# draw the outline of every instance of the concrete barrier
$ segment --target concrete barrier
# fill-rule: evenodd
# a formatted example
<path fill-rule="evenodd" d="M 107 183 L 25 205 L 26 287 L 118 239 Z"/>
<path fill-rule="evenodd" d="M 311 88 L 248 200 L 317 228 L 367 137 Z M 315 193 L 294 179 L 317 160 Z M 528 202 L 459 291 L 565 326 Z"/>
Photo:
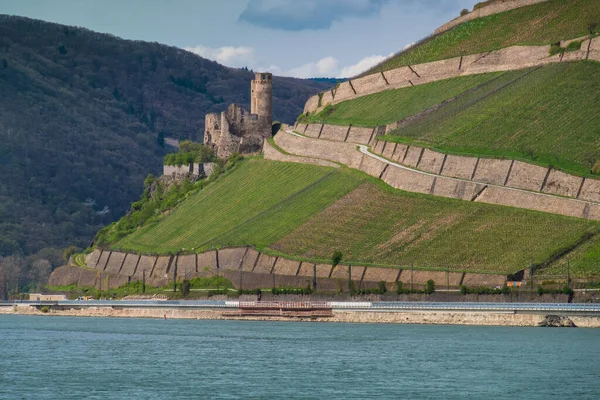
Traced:
<path fill-rule="evenodd" d="M 98 249 L 95 249 L 90 253 L 85 256 L 85 260 L 86 264 L 89 268 L 96 268 L 97 265 L 101 255 L 102 251 Z"/>
<path fill-rule="evenodd" d="M 389 84 L 395 88 L 403 87 L 412 85 L 408 82 L 412 79 L 417 78 L 417 75 L 408 67 L 400 67 L 398 68 L 382 72 L 384 73 L 385 78 Z"/>
<path fill-rule="evenodd" d="M 481 158 L 477 164 L 477 165 L 473 179 L 474 181 L 503 186 L 506 181 L 508 174 L 512 164 L 512 160 L 505 160 L 486 158 Z"/>
<path fill-rule="evenodd" d="M 329 140 L 344 142 L 348 133 L 350 127 L 348 126 L 328 125 L 324 125 L 322 129 L 320 139 L 324 139 Z"/>
<path fill-rule="evenodd" d="M 561 171 L 555 170 L 551 170 L 547 178 L 542 191 L 546 193 L 575 198 L 577 195 L 581 186 L 583 178 L 567 174 Z"/>
<path fill-rule="evenodd" d="M 350 99 L 354 97 L 356 94 L 353 89 L 349 81 L 347 81 L 339 84 L 339 85 L 335 91 L 335 98 L 336 102 L 342 101 L 346 99 Z"/>
<path fill-rule="evenodd" d="M 311 113 L 318 108 L 319 104 L 319 97 L 318 95 L 314 95 L 309 98 L 305 104 L 303 112 L 306 113 L 308 112 Z"/>
<path fill-rule="evenodd" d="M 209 270 L 217 269 L 218 267 L 217 255 L 217 251 L 209 251 L 203 253 L 197 254 L 197 259 L 196 263 L 197 267 L 197 271 L 199 272 L 209 266 Z"/>
<path fill-rule="evenodd" d="M 313 278 L 315 274 L 315 268 L 314 270 L 315 264 L 313 263 L 305 262 L 301 262 L 299 270 L 298 268 L 298 276 Z"/>
<path fill-rule="evenodd" d="M 364 156 L 362 161 L 358 169 L 376 178 L 380 178 L 382 173 L 388 165 L 384 162 L 369 156 Z"/>
<path fill-rule="evenodd" d="M 258 258 L 257 262 L 252 272 L 257 273 L 262 273 L 271 274 L 276 261 L 277 257 L 270 256 L 263 253 L 261 253 Z"/>
<path fill-rule="evenodd" d="M 390 283 L 395 283 L 400 275 L 401 270 L 397 269 L 388 268 L 372 267 L 367 267 L 364 274 L 362 281 L 365 282 L 379 282 L 384 281 Z"/>
<path fill-rule="evenodd" d="M 390 165 L 386 170 L 382 178 L 384 182 L 397 189 L 419 193 L 429 194 L 431 190 L 435 177 L 427 175 L 417 172 L 403 169 Z"/>
<path fill-rule="evenodd" d="M 137 279 L 142 280 L 144 272 L 146 277 L 149 278 L 152 274 L 154 266 L 157 260 L 157 256 L 152 256 L 142 255 L 138 263 L 136 271 Z"/>
<path fill-rule="evenodd" d="M 434 195 L 444 197 L 454 198 L 467 201 L 471 201 L 483 188 L 485 185 L 472 182 L 461 181 L 449 178 L 442 177 L 438 177 L 433 188 L 432 193 Z"/>
<path fill-rule="evenodd" d="M 358 95 L 363 95 L 371 93 L 379 92 L 386 89 L 387 85 L 386 81 L 381 73 L 375 73 L 351 81 L 352 86 Z"/>
<path fill-rule="evenodd" d="M 466 273 L 463 280 L 462 285 L 469 287 L 484 287 L 484 286 L 488 287 L 503 286 L 506 282 L 506 276 L 502 275 L 475 274 L 472 273 Z"/>
<path fill-rule="evenodd" d="M 383 151 L 382 155 L 386 158 L 391 160 L 395 151 L 396 145 L 395 143 L 391 142 L 386 142 Z"/>
<path fill-rule="evenodd" d="M 296 276 L 300 267 L 301 262 L 285 259 L 280 257 L 275 264 L 273 272 L 278 275 L 287 275 Z"/>
<path fill-rule="evenodd" d="M 280 151 L 272 146 L 266 139 L 263 143 L 263 155 L 265 159 L 276 161 L 285 162 L 303 163 L 304 164 L 316 165 L 328 167 L 339 168 L 339 165 L 328 161 L 315 158 L 297 156 L 293 155 L 285 154 Z"/>
<path fill-rule="evenodd" d="M 80 287 L 86 287 L 95 288 L 97 284 L 97 278 L 100 273 L 99 271 L 93 271 L 82 269 L 80 273 L 79 280 L 78 278 L 77 285 Z"/>
<path fill-rule="evenodd" d="M 170 267 L 172 260 L 173 256 L 159 256 L 156 261 L 151 277 L 154 282 L 161 282 L 164 280 L 168 281 L 173 279 L 173 274 L 169 275 L 170 271 Z"/>
<path fill-rule="evenodd" d="M 423 148 L 411 146 L 408 149 L 404 158 L 403 164 L 410 167 L 415 168 L 417 168 L 417 164 L 418 165 L 424 150 Z"/>
<path fill-rule="evenodd" d="M 78 282 L 81 272 L 83 269 L 78 267 L 65 265 L 67 266 L 61 266 L 55 269 L 51 274 L 49 278 L 48 285 L 51 286 L 66 286 L 74 284 Z"/>
<path fill-rule="evenodd" d="M 404 160 L 407 151 L 409 147 L 408 145 L 401 144 L 397 144 L 393 155 L 392 156 L 392 160 L 398 163 L 402 164 Z"/>
<path fill-rule="evenodd" d="M 371 139 L 374 135 L 374 128 L 366 128 L 351 126 L 346 142 L 359 144 L 368 145 Z"/>
<path fill-rule="evenodd" d="M 580 199 L 595 202 L 600 202 L 600 180 L 592 179 L 585 179 L 584 183 L 583 183 L 579 197 Z"/>
<path fill-rule="evenodd" d="M 111 254 L 111 251 L 103 250 L 99 258 L 99 260 L 95 268 L 103 272 L 106 267 L 106 265 Z"/>
<path fill-rule="evenodd" d="M 122 275 L 129 276 L 135 276 L 137 265 L 140 259 L 140 255 L 133 253 L 127 253 L 127 254 L 124 261 L 123 262 L 122 267 L 119 273 Z"/>
<path fill-rule="evenodd" d="M 399 280 L 403 282 L 404 287 L 409 286 L 411 282 L 418 285 L 425 285 L 429 280 L 433 280 L 436 288 L 445 288 L 448 284 L 452 287 L 456 287 L 459 286 L 463 276 L 462 272 L 432 271 L 412 270 L 414 271 L 404 269 Z"/>
<path fill-rule="evenodd" d="M 113 274 L 118 274 L 120 271 L 127 253 L 117 252 L 113 251 L 110 256 L 107 263 L 106 267 L 104 271 Z"/>
<path fill-rule="evenodd" d="M 305 132 L 308 126 L 309 125 L 303 124 L 298 124 L 294 130 L 296 132 L 302 134 Z"/>
<path fill-rule="evenodd" d="M 444 163 L 445 155 L 428 149 L 424 149 L 419 163 L 417 167 L 420 170 L 436 174 L 440 174 L 442 168 Z"/>
<path fill-rule="evenodd" d="M 514 190 L 506 188 L 490 186 L 475 200 L 479 202 L 522 208 L 539 211 L 570 216 L 574 217 L 583 218 L 583 212 L 585 207 L 585 203 L 570 199 L 545 195 L 539 193 Z"/>
<path fill-rule="evenodd" d="M 351 168 L 358 169 L 362 158 L 362 154 L 356 150 L 356 145 L 349 143 L 325 141 L 303 137 L 299 137 L 285 132 L 279 132 L 275 137 L 275 142 L 283 149 L 288 152 L 296 155 L 319 158 L 336 162 L 349 166 Z"/>
<path fill-rule="evenodd" d="M 191 255 L 181 255 L 177 258 L 176 262 L 177 268 L 177 273 L 178 277 L 182 277 L 185 279 L 192 279 L 196 275 L 197 271 L 196 258 L 196 253 Z"/>
<path fill-rule="evenodd" d="M 305 136 L 314 137 L 312 138 L 317 138 L 320 136 L 321 130 L 323 126 L 322 124 L 309 124 L 306 129 L 304 133 Z"/>
<path fill-rule="evenodd" d="M 536 191 L 540 191 L 545 178 L 548 172 L 548 168 L 534 165 L 515 160 L 510 173 L 506 186 L 528 190 Z"/>
<path fill-rule="evenodd" d="M 444 167 L 441 172 L 442 175 L 452 177 L 469 180 L 473 177 L 475 169 L 476 164 L 478 159 L 473 157 L 468 157 L 452 155 L 447 155 Z"/>
<path fill-rule="evenodd" d="M 242 270 L 248 272 L 252 272 L 260 254 L 260 253 L 255 250 L 251 248 L 248 248 L 248 249 L 244 256 L 242 260 L 241 269 Z"/>
<path fill-rule="evenodd" d="M 246 248 L 227 248 L 225 249 L 219 249 L 218 254 L 219 269 L 224 270 L 240 270 L 242 263 L 247 250 Z"/>

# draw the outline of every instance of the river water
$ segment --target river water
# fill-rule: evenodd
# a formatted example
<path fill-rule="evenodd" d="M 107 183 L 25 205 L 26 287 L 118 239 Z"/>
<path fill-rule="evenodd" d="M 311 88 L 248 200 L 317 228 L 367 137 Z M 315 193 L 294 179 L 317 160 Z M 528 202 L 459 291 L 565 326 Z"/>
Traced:
<path fill-rule="evenodd" d="M 301 399 L 345 398 L 434 399 L 546 399 L 551 398 L 600 399 L 600 329 L 518 328 L 453 326 L 260 322 L 16 316 L 0 316 L 0 399 L 141 399 L 270 398 Z"/>

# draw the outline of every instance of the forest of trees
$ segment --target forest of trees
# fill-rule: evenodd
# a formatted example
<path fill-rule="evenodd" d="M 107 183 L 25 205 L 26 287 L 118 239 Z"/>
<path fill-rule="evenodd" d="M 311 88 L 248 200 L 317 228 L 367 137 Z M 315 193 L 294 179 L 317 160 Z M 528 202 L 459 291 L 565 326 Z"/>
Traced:
<path fill-rule="evenodd" d="M 202 141 L 205 113 L 223 111 L 232 101 L 248 107 L 250 95 L 249 85 L 253 75 L 250 71 L 225 67 L 180 49 L 154 43 L 124 40 L 111 35 L 25 18 L 0 15 L 0 262 L 3 272 L 17 267 L 30 277 L 38 273 L 33 263 L 46 259 L 53 267 L 62 262 L 62 249 L 70 245 L 86 248 L 97 230 L 122 216 L 142 192 L 144 178 L 150 173 L 159 175 L 165 153 L 164 137 Z M 308 96 L 329 86 L 328 82 L 274 77 L 274 118 L 291 123 L 301 111 Z"/>

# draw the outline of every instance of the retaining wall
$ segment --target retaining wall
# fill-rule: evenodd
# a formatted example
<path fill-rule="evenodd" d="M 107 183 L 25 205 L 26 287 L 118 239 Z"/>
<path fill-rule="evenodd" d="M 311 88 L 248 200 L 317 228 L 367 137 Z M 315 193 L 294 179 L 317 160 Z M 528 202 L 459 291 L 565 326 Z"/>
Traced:
<path fill-rule="evenodd" d="M 584 37 L 578 39 L 586 42 L 580 51 L 570 52 L 549 56 L 550 45 L 538 46 L 514 46 L 498 50 L 448 59 L 435 61 L 416 65 L 401 67 L 387 71 L 379 72 L 348 81 L 342 90 L 336 91 L 328 90 L 323 93 L 320 107 L 311 97 L 304 107 L 310 114 L 320 112 L 327 104 L 335 104 L 385 90 L 397 89 L 462 76 L 502 71 L 516 70 L 553 63 L 574 61 L 587 59 L 600 60 L 600 38 L 595 38 L 590 42 Z"/>
<path fill-rule="evenodd" d="M 285 154 L 274 148 L 266 139 L 263 143 L 263 155 L 265 159 L 284 162 L 291 162 L 300 163 L 323 166 L 330 167 L 339 168 L 339 165 L 328 161 L 309 157 L 303 157 L 292 155 Z"/>
<path fill-rule="evenodd" d="M 113 273 L 97 269 L 86 269 L 73 266 L 58 267 L 50 277 L 49 284 L 53 286 L 75 284 L 105 290 L 117 288 L 129 282 L 142 280 L 142 271 L 146 271 L 146 283 L 151 286 L 164 286 L 171 282 L 177 268 L 177 280 L 190 279 L 199 276 L 209 277 L 219 275 L 230 279 L 236 288 L 253 289 L 263 289 L 273 287 L 304 287 L 311 285 L 316 277 L 318 290 L 348 292 L 348 279 L 354 280 L 356 288 L 375 288 L 381 280 L 387 283 L 388 288 L 392 289 L 399 278 L 407 283 L 407 271 L 390 268 L 338 265 L 334 268 L 330 265 L 296 261 L 261 253 L 251 248 L 242 247 L 224 249 L 197 254 L 190 254 L 175 256 L 154 256 L 97 250 L 96 257 L 101 253 L 106 254 L 106 258 L 117 260 L 122 258 L 127 266 L 118 273 Z M 423 284 L 433 277 L 437 284 L 442 285 L 438 281 L 445 272 L 413 271 L 414 284 Z M 491 282 L 505 281 L 505 275 L 482 275 L 481 279 L 487 279 Z M 461 275 L 460 273 L 451 273 L 451 284 L 457 287 L 461 281 L 452 274 Z M 125 271 L 133 273 L 124 274 Z"/>

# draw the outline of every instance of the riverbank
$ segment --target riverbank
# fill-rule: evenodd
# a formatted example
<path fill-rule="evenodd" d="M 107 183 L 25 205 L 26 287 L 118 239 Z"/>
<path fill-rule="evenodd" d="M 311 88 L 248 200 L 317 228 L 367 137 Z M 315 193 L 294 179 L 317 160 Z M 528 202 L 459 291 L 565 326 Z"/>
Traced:
<path fill-rule="evenodd" d="M 247 317 L 223 316 L 221 311 L 207 310 L 191 310 L 147 308 L 130 308 L 116 309 L 104 307 L 80 309 L 50 310 L 44 313 L 33 307 L 25 305 L 0 307 L 0 314 L 54 316 L 101 317 L 130 318 L 186 319 L 215 320 L 286 321 L 356 323 L 381 324 L 422 324 L 445 325 L 498 326 L 532 327 L 539 326 L 544 319 L 543 315 L 485 312 L 446 312 L 434 311 L 404 312 L 334 311 L 332 317 L 314 319 L 306 318 L 264 317 L 257 316 Z M 577 327 L 588 328 L 600 328 L 600 317 L 569 316 L 570 320 L 574 322 Z"/>

